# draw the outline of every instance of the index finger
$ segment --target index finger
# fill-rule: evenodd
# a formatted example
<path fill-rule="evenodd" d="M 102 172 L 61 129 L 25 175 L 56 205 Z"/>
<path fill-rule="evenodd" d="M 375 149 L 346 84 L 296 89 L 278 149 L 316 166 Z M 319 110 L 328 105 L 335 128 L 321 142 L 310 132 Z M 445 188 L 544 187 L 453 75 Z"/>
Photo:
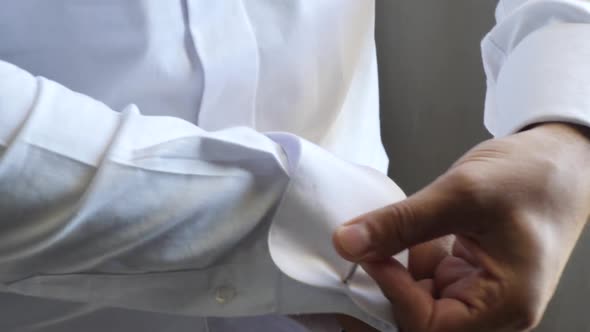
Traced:
<path fill-rule="evenodd" d="M 477 315 L 464 303 L 456 299 L 449 298 L 435 299 L 429 291 L 420 285 L 400 263 L 392 258 L 388 260 L 376 263 L 367 263 L 361 264 L 365 270 L 379 285 L 385 296 L 390 300 L 396 321 L 404 332 L 419 332 L 474 331 L 473 327 L 477 324 Z"/>

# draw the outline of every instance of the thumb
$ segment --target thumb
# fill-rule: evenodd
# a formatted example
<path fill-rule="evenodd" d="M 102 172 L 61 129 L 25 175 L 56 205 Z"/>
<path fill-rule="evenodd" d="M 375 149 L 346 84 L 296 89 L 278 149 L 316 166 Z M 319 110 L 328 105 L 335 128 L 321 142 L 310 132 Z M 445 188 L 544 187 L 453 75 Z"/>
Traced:
<path fill-rule="evenodd" d="M 394 255 L 407 248 L 455 232 L 457 228 L 457 223 L 462 214 L 460 210 L 463 206 L 457 196 L 452 194 L 452 189 L 444 179 L 439 179 L 424 189 L 404 200 L 360 216 L 338 228 L 333 237 L 334 246 L 341 256 L 352 261 L 362 261 L 383 259 Z"/>

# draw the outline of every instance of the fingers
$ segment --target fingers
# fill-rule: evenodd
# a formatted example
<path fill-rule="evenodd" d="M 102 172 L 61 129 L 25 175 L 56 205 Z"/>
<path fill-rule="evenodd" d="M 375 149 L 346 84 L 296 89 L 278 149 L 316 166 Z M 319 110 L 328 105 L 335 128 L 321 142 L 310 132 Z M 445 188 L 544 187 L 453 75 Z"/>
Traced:
<path fill-rule="evenodd" d="M 451 254 L 454 238 L 454 236 L 445 236 L 445 237 L 417 245 L 409 249 L 408 269 L 413 277 L 417 280 L 428 278 L 433 278 L 435 269 L 443 259 Z"/>
<path fill-rule="evenodd" d="M 365 270 L 379 285 L 385 295 L 391 302 L 395 319 L 403 331 L 412 332 L 416 331 L 425 332 L 460 331 L 472 331 L 464 328 L 473 326 L 474 318 L 465 304 L 453 299 L 436 300 L 432 297 L 433 285 L 431 280 L 423 280 L 416 282 L 405 268 L 393 258 L 379 263 L 367 263 L 361 264 Z"/>
<path fill-rule="evenodd" d="M 466 247 L 464 243 L 466 240 L 459 236 L 458 236 L 453 244 L 452 255 L 463 259 L 470 264 L 474 266 L 480 265 L 479 264 L 477 257 Z M 473 249 L 473 245 L 469 246 Z"/>
<path fill-rule="evenodd" d="M 443 259 L 437 268 L 435 273 L 434 282 L 435 287 L 439 290 L 443 290 L 452 284 L 463 278 L 465 278 L 472 274 L 476 273 L 479 270 L 464 260 L 460 258 L 452 256 L 449 256 Z"/>
<path fill-rule="evenodd" d="M 362 264 L 363 269 L 377 282 L 385 296 L 389 299 L 392 304 L 394 316 L 398 323 L 405 331 L 422 330 L 427 331 L 424 329 L 415 329 L 422 326 L 416 326 L 416 322 L 423 322 L 428 320 L 432 313 L 433 304 L 434 300 L 429 291 L 431 287 L 425 283 L 423 285 L 417 284 L 407 270 L 398 262 L 392 258 L 384 262 Z"/>
<path fill-rule="evenodd" d="M 343 257 L 352 261 L 366 261 L 387 258 L 409 247 L 453 233 L 456 228 L 454 222 L 462 205 L 455 196 L 449 194 L 449 190 L 445 186 L 444 181 L 437 181 L 416 194 L 405 200 L 363 215 L 342 226 L 335 232 L 333 241 L 336 248 Z"/>

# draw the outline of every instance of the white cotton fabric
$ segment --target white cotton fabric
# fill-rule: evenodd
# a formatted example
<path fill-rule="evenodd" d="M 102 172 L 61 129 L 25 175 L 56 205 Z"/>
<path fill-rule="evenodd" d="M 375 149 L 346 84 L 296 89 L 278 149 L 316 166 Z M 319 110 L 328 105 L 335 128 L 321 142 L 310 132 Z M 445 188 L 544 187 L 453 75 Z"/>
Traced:
<path fill-rule="evenodd" d="M 590 2 L 583 0 L 513 0 L 501 1 L 496 11 L 497 25 L 487 34 L 482 43 L 483 62 L 487 78 L 487 90 L 485 108 L 485 125 L 494 136 L 504 136 L 520 130 L 531 124 L 544 122 L 559 121 L 584 125 L 590 125 L 590 83 L 588 79 L 590 72 L 588 61 L 590 50 Z"/>
<path fill-rule="evenodd" d="M 291 332 L 306 327 L 320 331 L 319 325 L 299 324 L 280 315 L 340 313 L 356 317 L 383 331 L 395 331 L 389 303 L 361 269 L 346 286 L 340 281 L 351 265 L 336 255 L 331 243 L 333 229 L 357 215 L 404 198 L 402 191 L 386 177 L 387 159 L 380 140 L 373 1 L 343 0 L 308 1 L 242 0 L 123 1 L 69 0 L 22 0 L 1 4 L 0 17 L 0 298 L 1 331 L 233 331 L 237 325 L 245 331 L 278 331 L 277 325 Z M 494 135 L 507 135 L 533 122 L 557 120 L 588 124 L 588 24 L 590 17 L 587 1 L 501 1 L 497 11 L 498 23 L 481 44 L 488 83 L 485 123 Z M 327 319 L 322 325 L 329 328 L 336 323 Z"/>
<path fill-rule="evenodd" d="M 388 163 L 379 138 L 376 68 L 373 35 L 373 2 L 344 1 L 277 3 L 273 1 L 183 1 L 175 4 L 145 0 L 129 2 L 65 1 L 46 2 L 28 0 L 8 5 L 0 13 L 0 112 L 0 278 L 5 292 L 38 297 L 45 300 L 29 299 L 31 308 L 40 301 L 55 301 L 48 317 L 19 313 L 3 315 L 2 327 L 36 331 L 69 330 L 115 308 L 146 311 L 147 322 L 157 313 L 196 317 L 193 330 L 223 331 L 233 324 L 206 318 L 280 314 L 341 313 L 356 316 L 378 326 L 388 326 L 356 304 L 346 292 L 296 281 L 276 267 L 269 252 L 269 227 L 285 214 L 280 206 L 296 199 L 310 205 L 338 206 L 328 202 L 335 197 L 308 197 L 303 191 L 295 197 L 287 188 L 296 181 L 311 182 L 302 175 L 295 180 L 298 168 L 312 168 L 317 176 L 338 178 L 354 164 L 367 165 L 353 172 L 359 184 L 367 171 L 380 179 L 378 187 L 398 190 L 384 174 Z M 276 138 L 286 132 L 297 144 L 330 162 L 325 164 L 303 154 L 306 165 Z M 356 215 L 346 213 L 338 221 L 319 215 L 313 223 L 342 223 Z M 269 329 L 278 316 L 269 316 L 253 326 Z M 316 247 L 333 251 L 328 233 Z M 385 202 L 380 189 L 364 200 Z M 356 203 L 355 214 L 378 206 Z M 354 200 L 362 194 L 355 189 L 343 197 Z M 371 283 L 382 307 L 390 306 Z M 6 308 L 15 298 L 4 295 L 0 300 Z M 129 322 L 120 315 L 122 331 Z M 301 227 L 301 234 L 315 231 Z"/>

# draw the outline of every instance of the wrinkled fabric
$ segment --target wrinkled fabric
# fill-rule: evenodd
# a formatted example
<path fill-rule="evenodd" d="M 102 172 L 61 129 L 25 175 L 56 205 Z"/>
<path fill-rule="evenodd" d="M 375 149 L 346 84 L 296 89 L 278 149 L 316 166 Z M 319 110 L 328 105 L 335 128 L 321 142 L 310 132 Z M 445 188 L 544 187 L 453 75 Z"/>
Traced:
<path fill-rule="evenodd" d="M 317 330 L 335 323 L 299 324 L 279 315 L 294 314 L 339 313 L 354 316 L 385 332 L 395 330 L 388 301 L 361 268 L 346 285 L 340 281 L 351 265 L 337 256 L 331 245 L 331 233 L 338 225 L 364 212 L 404 198 L 403 192 L 385 176 L 387 161 L 380 139 L 374 30 L 374 2 L 350 0 L 305 1 L 243 0 L 124 1 L 66 0 L 22 0 L 4 4 L 0 14 L 0 296 L 1 331 L 129 331 L 149 329 L 160 331 L 233 331 L 237 325 L 246 329 L 277 330 L 277 325 L 293 331 L 307 327 Z M 485 116 L 486 127 L 496 136 L 508 135 L 534 121 L 566 121 L 588 125 L 587 99 L 588 3 L 580 0 L 501 1 L 496 12 L 498 23 L 481 44 L 488 85 Z"/>
<path fill-rule="evenodd" d="M 0 279 L 6 292 L 49 299 L 65 309 L 41 320 L 7 317 L 8 326 L 41 331 L 83 322 L 116 308 L 195 317 L 213 316 L 224 317 L 276 314 L 345 313 L 379 326 L 386 324 L 355 303 L 347 293 L 299 282 L 277 269 L 269 251 L 269 227 L 276 222 L 282 205 L 294 199 L 306 205 L 329 205 L 330 197 L 307 199 L 305 193 L 291 194 L 288 189 L 295 181 L 311 182 L 303 176 L 294 181 L 301 162 L 273 133 L 288 133 L 297 145 L 314 147 L 331 162 L 321 164 L 308 157 L 317 177 L 337 178 L 354 164 L 367 165 L 354 171 L 360 183 L 367 171 L 381 180 L 376 186 L 400 192 L 384 174 L 388 163 L 379 136 L 372 2 L 330 1 L 324 3 L 257 1 L 186 1 L 173 4 L 156 1 L 58 1 L 50 3 L 30 0 L 9 5 L 0 15 L 0 152 L 0 212 Z M 223 330 L 235 323 L 198 318 L 200 329 Z M 369 210 L 384 202 L 379 189 L 353 212 Z M 355 216 L 350 212 L 330 221 L 332 226 Z M 390 306 L 372 283 L 380 306 Z M 360 192 L 342 192 L 344 199 L 356 200 Z M 322 225 L 330 216 L 317 215 L 313 222 Z M 67 308 L 64 301 L 80 303 L 79 308 Z M 333 250 L 327 237 L 319 247 Z M 304 235 L 315 230 L 302 227 Z M 274 315 L 260 322 L 278 320 Z"/>

